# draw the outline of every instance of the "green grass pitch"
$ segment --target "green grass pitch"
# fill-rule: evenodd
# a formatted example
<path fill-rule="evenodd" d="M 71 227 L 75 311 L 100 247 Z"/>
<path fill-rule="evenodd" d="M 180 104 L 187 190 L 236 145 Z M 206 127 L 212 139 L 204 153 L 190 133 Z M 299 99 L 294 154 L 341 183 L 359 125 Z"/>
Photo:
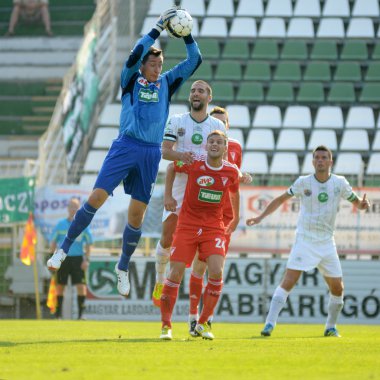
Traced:
<path fill-rule="evenodd" d="M 84 379 L 135 379 L 139 380 L 152 379 L 184 380 L 213 379 L 292 379 L 361 379 L 380 379 L 380 326 L 340 325 L 341 338 L 326 338 L 322 336 L 324 325 L 278 325 L 270 339 L 258 336 L 262 325 L 252 324 L 214 323 L 213 330 L 216 338 L 213 342 L 188 337 L 186 323 L 173 323 L 173 341 L 159 341 L 160 323 L 142 322 L 65 321 L 0 320 L 0 379 L 73 379 L 77 380 Z"/>

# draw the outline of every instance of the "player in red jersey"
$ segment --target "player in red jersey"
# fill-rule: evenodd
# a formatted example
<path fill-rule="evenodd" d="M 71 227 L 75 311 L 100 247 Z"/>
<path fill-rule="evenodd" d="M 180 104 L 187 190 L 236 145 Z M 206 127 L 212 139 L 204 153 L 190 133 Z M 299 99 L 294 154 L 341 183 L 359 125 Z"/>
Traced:
<path fill-rule="evenodd" d="M 225 251 L 225 234 L 234 232 L 239 222 L 239 207 L 240 203 L 239 184 L 240 173 L 237 167 L 222 159 L 227 149 L 227 137 L 222 131 L 214 131 L 208 136 L 206 145 L 207 157 L 197 156 L 192 164 L 186 165 L 181 162 L 169 165 L 166 175 L 174 177 L 175 172 L 183 172 L 189 174 L 184 199 L 172 245 L 170 261 L 170 272 L 164 286 L 160 302 L 162 325 L 161 339 L 172 340 L 171 325 L 171 319 L 174 306 L 178 295 L 178 291 L 185 269 L 190 266 L 198 249 L 199 259 L 207 263 L 209 277 L 205 292 L 202 312 L 195 328 L 199 336 L 208 339 L 214 338 L 207 321 L 212 314 L 220 296 L 223 284 L 223 271 Z M 223 205 L 228 196 L 232 202 L 233 218 L 226 227 L 223 222 Z"/>

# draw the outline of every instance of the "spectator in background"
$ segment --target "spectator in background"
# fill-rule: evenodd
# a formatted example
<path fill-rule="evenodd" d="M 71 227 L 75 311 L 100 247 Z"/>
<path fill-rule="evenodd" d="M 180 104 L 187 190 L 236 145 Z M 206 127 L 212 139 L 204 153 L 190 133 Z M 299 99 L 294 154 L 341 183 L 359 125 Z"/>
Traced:
<path fill-rule="evenodd" d="M 13 0 L 13 8 L 10 19 L 9 26 L 6 36 L 13 36 L 15 28 L 20 18 L 26 23 L 34 23 L 38 21 L 42 20 L 45 28 L 45 31 L 48 36 L 52 36 L 53 34 L 51 30 L 50 17 L 48 6 L 48 0 Z"/>
<path fill-rule="evenodd" d="M 82 319 L 87 289 L 85 272 L 88 267 L 92 241 L 92 236 L 88 228 L 83 231 L 71 247 L 68 256 L 60 268 L 57 273 L 57 303 L 56 318 L 62 318 L 62 309 L 64 289 L 68 282 L 68 277 L 71 276 L 72 285 L 76 285 L 77 289 L 78 319 Z M 50 240 L 51 248 L 54 251 L 62 242 L 65 238 L 68 229 L 73 219 L 76 212 L 80 207 L 80 201 L 76 197 L 69 200 L 68 209 L 68 217 L 59 221 L 54 229 Z"/>

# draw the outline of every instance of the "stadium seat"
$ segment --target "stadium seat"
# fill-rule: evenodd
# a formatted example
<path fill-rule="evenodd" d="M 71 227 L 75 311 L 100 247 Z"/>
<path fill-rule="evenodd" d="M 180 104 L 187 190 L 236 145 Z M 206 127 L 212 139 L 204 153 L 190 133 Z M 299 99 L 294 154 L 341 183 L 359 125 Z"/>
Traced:
<path fill-rule="evenodd" d="M 294 101 L 294 97 L 292 83 L 288 82 L 272 82 L 269 89 L 266 97 L 266 101 L 269 102 L 290 102 Z"/>
<path fill-rule="evenodd" d="M 323 86 L 321 83 L 307 82 L 302 82 L 300 86 L 299 92 L 297 97 L 297 101 L 303 103 L 307 103 L 311 102 L 320 103 L 325 101 Z"/>
<path fill-rule="evenodd" d="M 157 21 L 157 16 L 149 16 L 145 18 L 140 32 L 140 35 L 142 35 L 146 34 L 150 32 Z"/>
<path fill-rule="evenodd" d="M 98 172 L 102 165 L 105 157 L 108 151 L 109 150 L 90 150 L 87 155 L 83 169 L 85 173 L 86 171 L 87 173 L 91 172 Z"/>
<path fill-rule="evenodd" d="M 169 116 L 175 115 L 176 114 L 180 114 L 187 113 L 189 110 L 188 106 L 183 104 L 175 104 L 171 103 L 169 109 Z"/>
<path fill-rule="evenodd" d="M 315 170 L 312 163 L 313 156 L 312 158 L 312 153 L 307 153 L 304 157 L 302 166 L 301 170 L 301 174 L 304 175 L 310 174 L 314 173 Z M 325 145 L 324 143 L 323 145 Z"/>
<path fill-rule="evenodd" d="M 181 7 L 187 10 L 192 16 L 201 17 L 203 18 L 206 14 L 205 7 L 205 1 L 203 0 L 182 0 L 181 5 Z M 170 2 L 173 4 L 173 1 Z"/>
<path fill-rule="evenodd" d="M 376 83 L 365 83 L 362 90 L 359 101 L 362 102 L 379 103 L 380 101 L 380 84 Z"/>
<path fill-rule="evenodd" d="M 308 143 L 307 148 L 308 150 L 312 150 L 316 148 L 317 146 L 321 145 L 325 145 L 329 147 L 332 151 L 336 151 L 338 147 L 337 139 L 335 130 L 323 129 L 316 130 L 318 129 L 314 130 L 313 130 Z"/>
<path fill-rule="evenodd" d="M 281 111 L 278 106 L 270 105 L 261 105 L 256 108 L 256 111 L 252 122 L 252 126 L 256 128 L 281 128 L 282 124 L 281 115 Z"/>
<path fill-rule="evenodd" d="M 328 62 L 324 61 L 312 61 L 307 65 L 303 80 L 308 81 L 323 81 L 327 82 L 331 81 L 330 65 Z"/>
<path fill-rule="evenodd" d="M 113 140 L 117 138 L 119 133 L 119 128 L 100 127 L 96 130 L 96 134 L 94 139 L 92 143 L 92 148 L 101 148 L 108 149 L 111 145 Z"/>
<path fill-rule="evenodd" d="M 227 105 L 226 109 L 228 113 L 231 127 L 244 128 L 249 128 L 250 126 L 250 119 L 249 110 L 248 106 L 242 105 L 235 104 L 231 105 Z"/>
<path fill-rule="evenodd" d="M 226 19 L 223 17 L 206 17 L 203 21 L 202 27 L 199 34 L 200 37 L 227 37 L 228 34 L 227 27 Z"/>
<path fill-rule="evenodd" d="M 380 80 L 380 63 L 379 61 L 375 61 L 373 62 L 369 62 L 368 67 L 368 69 L 365 78 L 366 81 L 375 81 L 379 82 Z"/>
<path fill-rule="evenodd" d="M 247 140 L 245 150 L 253 150 L 257 151 L 262 150 L 273 151 L 275 147 L 275 144 L 273 130 L 269 129 L 250 129 Z"/>
<path fill-rule="evenodd" d="M 148 11 L 148 16 L 159 16 L 162 12 L 164 10 L 169 8 L 173 5 L 173 1 L 171 0 L 152 0 Z"/>
<path fill-rule="evenodd" d="M 348 39 L 345 43 L 341 54 L 341 59 L 344 60 L 367 60 L 368 58 L 368 51 L 366 43 L 364 41 L 356 40 L 352 40 Z"/>
<path fill-rule="evenodd" d="M 275 72 L 274 77 L 275 80 L 290 81 L 300 81 L 301 79 L 301 71 L 300 66 L 298 62 L 294 62 L 280 61 Z"/>
<path fill-rule="evenodd" d="M 278 50 L 278 45 L 276 41 L 272 40 L 256 40 L 253 50 L 251 58 L 257 60 L 255 59 L 277 60 L 279 55 Z"/>
<path fill-rule="evenodd" d="M 335 164 L 333 170 L 334 173 L 340 175 L 357 175 L 361 174 L 363 170 L 363 166 L 362 157 L 360 153 L 354 152 L 343 152 L 345 153 L 340 153 L 336 159 Z"/>
<path fill-rule="evenodd" d="M 380 60 L 380 42 L 378 42 L 374 47 L 374 49 L 372 55 L 372 60 Z"/>
<path fill-rule="evenodd" d="M 210 0 L 208 5 L 207 12 L 207 16 L 224 16 L 231 17 L 234 15 L 234 11 L 233 0 L 223 0 L 223 6 L 221 6 L 220 1 L 221 0 Z"/>
<path fill-rule="evenodd" d="M 357 17 L 364 16 L 377 18 L 380 16 L 380 12 L 378 0 L 356 0 L 353 8 L 352 15 L 352 16 Z"/>
<path fill-rule="evenodd" d="M 314 29 L 313 22 L 311 18 L 291 18 L 288 26 L 287 33 L 287 37 L 290 38 L 314 38 Z"/>
<path fill-rule="evenodd" d="M 225 59 L 234 59 L 247 60 L 249 57 L 249 48 L 247 39 L 235 39 L 233 40 L 227 40 L 225 45 L 224 48 L 222 56 Z"/>
<path fill-rule="evenodd" d="M 337 66 L 337 67 L 334 78 L 335 81 L 361 81 L 361 70 L 360 65 L 356 62 L 340 62 Z"/>
<path fill-rule="evenodd" d="M 372 151 L 380 151 L 380 130 L 378 130 L 375 135 L 374 139 L 373 140 L 372 147 Z"/>
<path fill-rule="evenodd" d="M 164 59 L 163 63 L 163 67 L 162 72 L 165 72 L 171 69 L 179 63 L 179 60 L 177 59 L 172 59 L 168 58 L 170 59 Z"/>
<path fill-rule="evenodd" d="M 206 39 L 199 38 L 197 40 L 203 59 L 219 59 L 220 57 L 220 50 L 219 43 L 218 41 L 214 39 L 210 39 L 206 38 Z M 165 49 L 164 53 L 166 58 L 167 54 L 166 50 Z M 203 61 L 201 67 L 204 63 Z"/>
<path fill-rule="evenodd" d="M 244 80 L 250 80 L 269 81 L 271 78 L 271 72 L 269 63 L 264 61 L 255 61 L 253 62 L 248 62 L 246 68 L 244 76 Z"/>
<path fill-rule="evenodd" d="M 366 130 L 357 130 L 351 129 L 353 130 L 346 130 L 344 131 L 340 145 L 340 151 L 369 151 L 369 142 L 368 135 Z"/>
<path fill-rule="evenodd" d="M 98 125 L 102 126 L 119 126 L 119 121 L 121 110 L 121 104 L 107 104 L 104 108 L 100 116 Z"/>
<path fill-rule="evenodd" d="M 336 41 L 332 40 L 319 40 L 317 39 L 314 44 L 311 54 L 311 59 L 316 60 L 337 60 L 338 58 L 338 54 Z"/>
<path fill-rule="evenodd" d="M 242 164 L 241 168 L 242 172 L 246 172 L 251 173 L 255 175 L 264 175 L 268 173 L 268 163 L 267 154 L 264 152 L 245 152 L 243 156 Z"/>
<path fill-rule="evenodd" d="M 281 38 L 285 38 L 286 36 L 285 23 L 284 19 L 280 18 L 272 17 L 274 18 L 263 18 L 262 21 L 259 32 L 259 37 Z"/>
<path fill-rule="evenodd" d="M 211 62 L 203 60 L 202 63 L 197 69 L 194 73 L 191 78 L 191 80 L 201 80 L 210 81 L 213 79 L 212 68 Z"/>
<path fill-rule="evenodd" d="M 191 81 L 186 81 L 180 88 L 177 92 L 176 99 L 177 102 L 186 102 L 188 101 L 191 87 Z"/>
<path fill-rule="evenodd" d="M 331 86 L 329 94 L 327 98 L 328 102 L 346 102 L 351 103 L 355 102 L 356 98 L 353 84 L 351 83 L 333 82 Z"/>
<path fill-rule="evenodd" d="M 283 123 L 283 128 L 312 128 L 312 122 L 310 108 L 306 106 L 300 106 L 294 105 L 296 106 L 288 106 L 285 112 Z"/>
<path fill-rule="evenodd" d="M 349 17 L 350 13 L 349 0 L 326 0 L 324 6 L 322 15 L 325 17 L 329 17 L 333 16 L 340 17 Z"/>
<path fill-rule="evenodd" d="M 375 128 L 375 120 L 373 111 L 372 107 L 364 106 L 353 106 L 349 109 L 346 121 L 346 128 L 360 128 L 371 129 Z"/>
<path fill-rule="evenodd" d="M 322 106 L 318 108 L 317 113 L 315 118 L 314 127 L 317 128 L 327 128 L 342 129 L 344 125 L 343 118 L 343 113 L 341 108 L 337 106 Z"/>
<path fill-rule="evenodd" d="M 213 101 L 216 102 L 223 102 L 221 103 L 229 102 L 233 102 L 234 100 L 234 93 L 233 86 L 231 82 L 223 81 L 225 82 L 214 82 L 212 86 L 213 92 Z"/>
<path fill-rule="evenodd" d="M 375 37 L 374 25 L 373 24 L 372 20 L 369 18 L 352 18 L 349 23 L 347 31 L 347 38 L 367 38 L 371 39 Z"/>
<path fill-rule="evenodd" d="M 79 185 L 83 188 L 88 189 L 92 189 L 96 181 L 97 177 L 97 175 L 95 174 L 83 174 L 80 178 Z"/>
<path fill-rule="evenodd" d="M 240 0 L 238 6 L 236 14 L 236 16 L 246 16 L 259 17 L 263 17 L 264 15 L 264 9 L 262 0 Z"/>
<path fill-rule="evenodd" d="M 380 175 L 380 153 L 372 153 L 369 159 L 367 168 L 366 173 L 368 175 Z"/>
<path fill-rule="evenodd" d="M 233 61 L 221 60 L 216 69 L 215 76 L 215 80 L 235 80 L 240 81 L 242 78 L 242 71 L 241 66 L 239 62 Z"/>
<path fill-rule="evenodd" d="M 230 28 L 229 36 L 232 37 L 245 37 L 252 38 L 257 36 L 257 28 L 255 19 L 251 17 L 237 17 L 232 20 L 231 30 Z"/>
<path fill-rule="evenodd" d="M 319 18 L 321 14 L 320 1 L 318 0 L 307 0 L 309 1 L 301 0 L 297 0 L 294 10 L 294 16 L 300 17 L 312 17 Z"/>
<path fill-rule="evenodd" d="M 266 17 L 278 16 L 283 17 L 291 17 L 293 12 L 292 11 L 292 7 L 291 0 L 280 0 L 282 1 L 274 0 L 268 0 L 268 1 L 265 14 Z"/>
<path fill-rule="evenodd" d="M 264 99 L 264 93 L 262 84 L 257 82 L 244 82 L 240 84 L 237 95 L 236 100 L 238 102 L 262 102 Z"/>
<path fill-rule="evenodd" d="M 305 138 L 303 130 L 299 129 L 281 129 L 277 140 L 276 149 L 277 151 L 281 150 L 296 151 L 305 151 Z"/>
<path fill-rule="evenodd" d="M 234 139 L 238 141 L 241 144 L 243 151 L 245 148 L 244 136 L 242 130 L 238 128 L 230 128 L 228 131 L 228 138 Z"/>
<path fill-rule="evenodd" d="M 269 173 L 279 175 L 298 175 L 299 171 L 299 165 L 298 158 L 296 153 L 280 152 L 276 152 L 273 157 L 270 167 Z"/>
<path fill-rule="evenodd" d="M 317 35 L 318 38 L 344 38 L 345 34 L 343 20 L 339 18 L 322 18 L 320 21 L 318 30 Z"/>
<path fill-rule="evenodd" d="M 183 59 L 184 55 L 185 53 L 186 55 L 186 49 L 184 46 L 183 42 L 179 39 L 168 39 L 166 47 L 164 53 L 165 60 L 166 59 L 176 58 Z M 179 63 L 178 60 L 177 63 Z"/>
<path fill-rule="evenodd" d="M 307 60 L 308 56 L 306 41 L 300 40 L 289 39 L 285 41 L 281 54 L 281 59 Z"/>

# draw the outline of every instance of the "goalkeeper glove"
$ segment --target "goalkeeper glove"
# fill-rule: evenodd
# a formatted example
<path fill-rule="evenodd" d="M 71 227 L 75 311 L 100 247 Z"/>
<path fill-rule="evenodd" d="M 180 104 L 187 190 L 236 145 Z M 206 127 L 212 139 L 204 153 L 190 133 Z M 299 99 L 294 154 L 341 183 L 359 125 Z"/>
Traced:
<path fill-rule="evenodd" d="M 162 13 L 157 21 L 156 26 L 153 28 L 155 29 L 160 33 L 165 29 L 169 20 L 176 15 L 177 7 L 175 6 L 173 6 Z"/>

